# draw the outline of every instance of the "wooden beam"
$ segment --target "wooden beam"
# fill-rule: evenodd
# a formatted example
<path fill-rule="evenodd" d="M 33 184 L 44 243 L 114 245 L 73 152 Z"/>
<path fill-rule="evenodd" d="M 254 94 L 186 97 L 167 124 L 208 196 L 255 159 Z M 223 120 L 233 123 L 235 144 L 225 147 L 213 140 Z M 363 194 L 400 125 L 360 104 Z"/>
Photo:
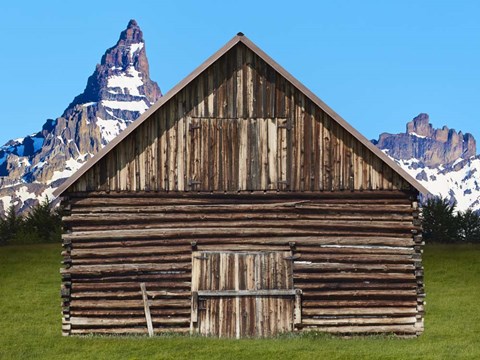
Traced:
<path fill-rule="evenodd" d="M 149 336 L 150 338 L 154 335 L 152 319 L 151 318 L 149 303 L 147 294 L 146 289 L 145 283 L 140 283 L 140 288 L 142 293 L 142 297 L 144 306 L 145 316 L 147 324 L 147 328 Z"/>
<path fill-rule="evenodd" d="M 248 296 L 296 296 L 296 290 L 292 289 L 290 290 L 286 289 L 284 290 L 270 289 L 268 290 L 228 290 L 212 291 L 208 291 L 204 290 L 198 291 L 198 297 L 227 297 Z"/>

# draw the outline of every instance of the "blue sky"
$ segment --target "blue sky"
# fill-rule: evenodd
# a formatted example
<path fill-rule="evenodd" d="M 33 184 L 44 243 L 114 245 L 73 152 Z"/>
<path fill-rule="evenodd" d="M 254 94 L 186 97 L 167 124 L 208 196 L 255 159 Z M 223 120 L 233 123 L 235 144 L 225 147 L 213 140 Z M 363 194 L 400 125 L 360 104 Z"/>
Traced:
<path fill-rule="evenodd" d="M 399 132 L 405 130 L 405 123 L 421 112 L 428 113 L 434 126 L 439 127 L 444 125 L 473 134 L 480 142 L 480 1 L 367 1 L 249 1 L 83 1 L 79 2 L 57 1 L 30 1 L 4 2 L 0 5 L 2 42 L 0 61 L 1 76 L 0 97 L 0 143 L 38 131 L 46 119 L 58 117 L 73 98 L 85 89 L 86 81 L 107 48 L 113 46 L 131 18 L 136 19 L 143 31 L 152 77 L 165 93 L 240 30 L 369 139 L 376 138 L 380 132 Z"/>

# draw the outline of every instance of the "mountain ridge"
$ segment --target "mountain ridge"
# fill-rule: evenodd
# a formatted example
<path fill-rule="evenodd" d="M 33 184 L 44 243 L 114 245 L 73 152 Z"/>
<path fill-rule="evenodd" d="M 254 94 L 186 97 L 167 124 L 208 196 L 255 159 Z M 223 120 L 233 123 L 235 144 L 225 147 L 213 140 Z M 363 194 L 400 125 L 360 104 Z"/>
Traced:
<path fill-rule="evenodd" d="M 457 203 L 457 210 L 465 211 L 469 208 L 475 211 L 480 211 L 480 173 L 476 170 L 480 168 L 480 155 L 476 155 L 476 141 L 472 134 L 459 132 L 446 126 L 439 128 L 433 128 L 428 114 L 421 113 L 406 124 L 406 132 L 395 134 L 384 133 L 380 134 L 378 140 L 370 140 L 406 171 L 429 190 L 431 196 L 437 196 L 448 199 L 450 203 Z"/>
<path fill-rule="evenodd" d="M 405 133 L 392 134 L 386 133 L 380 134 L 379 139 L 371 141 L 377 146 L 382 149 L 387 149 L 390 156 L 397 159 L 406 159 L 409 157 L 421 160 L 424 165 L 431 166 L 448 165 L 460 159 L 468 159 L 476 155 L 476 142 L 472 134 L 468 133 L 464 134 L 460 131 L 457 133 L 455 129 L 450 129 L 446 126 L 436 129 L 430 123 L 429 115 L 425 113 L 421 113 L 406 124 L 406 129 Z"/>

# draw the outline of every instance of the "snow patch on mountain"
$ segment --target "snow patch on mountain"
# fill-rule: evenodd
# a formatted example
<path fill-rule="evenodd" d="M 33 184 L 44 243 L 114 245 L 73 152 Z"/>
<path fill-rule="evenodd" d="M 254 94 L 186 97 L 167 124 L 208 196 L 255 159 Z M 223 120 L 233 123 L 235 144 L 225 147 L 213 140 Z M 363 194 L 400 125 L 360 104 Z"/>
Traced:
<path fill-rule="evenodd" d="M 149 107 L 149 106 L 144 100 L 136 101 L 126 101 L 106 100 L 102 100 L 101 104 L 105 107 L 108 108 L 113 109 L 117 109 L 129 111 L 135 111 L 140 113 L 140 114 L 146 111 Z"/>
<path fill-rule="evenodd" d="M 443 166 L 434 168 L 422 165 L 421 161 L 417 159 L 400 160 L 392 158 L 393 160 L 418 181 L 427 188 L 432 195 L 456 201 L 458 210 L 464 211 L 469 208 L 473 210 L 480 210 L 480 174 L 477 169 L 480 169 L 480 158 L 475 158 L 467 161 L 463 160 L 464 162 L 461 167 L 451 166 L 445 169 Z"/>
<path fill-rule="evenodd" d="M 84 154 L 75 158 L 71 158 L 65 162 L 65 168 L 62 170 L 55 171 L 49 181 L 47 181 L 47 184 L 51 184 L 53 182 L 60 179 L 64 179 L 69 177 L 79 169 L 87 159 L 91 157 L 91 154 Z"/>
<path fill-rule="evenodd" d="M 15 206 L 18 202 L 22 202 L 22 203 L 29 199 L 31 197 L 31 193 L 28 191 L 28 187 L 26 186 L 21 186 L 16 192 L 17 200 L 14 202 Z"/>
<path fill-rule="evenodd" d="M 139 72 L 135 70 L 134 66 L 129 66 L 126 72 L 119 75 L 113 75 L 108 78 L 107 86 L 110 92 L 114 94 L 126 94 L 136 96 L 144 96 L 139 93 L 139 88 L 143 85 L 143 81 L 141 77 Z M 120 92 L 115 89 L 120 88 Z"/>
<path fill-rule="evenodd" d="M 144 43 L 142 42 L 138 43 L 134 43 L 130 45 L 130 50 L 129 48 L 130 54 L 130 56 L 133 57 L 134 53 L 135 53 L 140 50 L 143 49 L 144 45 Z"/>
<path fill-rule="evenodd" d="M 426 136 L 420 135 L 414 132 L 410 132 L 412 133 L 409 133 L 409 135 L 414 136 L 418 138 L 426 138 Z"/>
<path fill-rule="evenodd" d="M 125 122 L 113 120 L 106 120 L 102 119 L 99 117 L 97 117 L 97 124 L 100 128 L 104 142 L 107 143 L 114 139 L 117 135 L 127 127 L 127 124 Z"/>
<path fill-rule="evenodd" d="M 12 199 L 12 197 L 7 195 L 5 196 L 0 197 L 0 203 L 5 204 L 10 204 Z"/>

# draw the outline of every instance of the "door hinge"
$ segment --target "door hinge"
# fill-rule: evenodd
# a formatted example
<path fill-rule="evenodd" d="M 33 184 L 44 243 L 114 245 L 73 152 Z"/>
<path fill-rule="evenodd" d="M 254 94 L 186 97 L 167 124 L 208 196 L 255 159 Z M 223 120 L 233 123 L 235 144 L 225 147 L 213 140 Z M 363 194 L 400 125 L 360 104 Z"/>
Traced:
<path fill-rule="evenodd" d="M 288 131 L 292 130 L 293 126 L 293 125 L 288 123 L 286 124 L 282 124 L 278 125 L 278 128 L 284 128 Z"/>
<path fill-rule="evenodd" d="M 188 186 L 191 186 L 189 187 L 193 186 L 198 185 L 202 183 L 202 181 L 201 181 L 190 179 L 188 182 Z"/>

